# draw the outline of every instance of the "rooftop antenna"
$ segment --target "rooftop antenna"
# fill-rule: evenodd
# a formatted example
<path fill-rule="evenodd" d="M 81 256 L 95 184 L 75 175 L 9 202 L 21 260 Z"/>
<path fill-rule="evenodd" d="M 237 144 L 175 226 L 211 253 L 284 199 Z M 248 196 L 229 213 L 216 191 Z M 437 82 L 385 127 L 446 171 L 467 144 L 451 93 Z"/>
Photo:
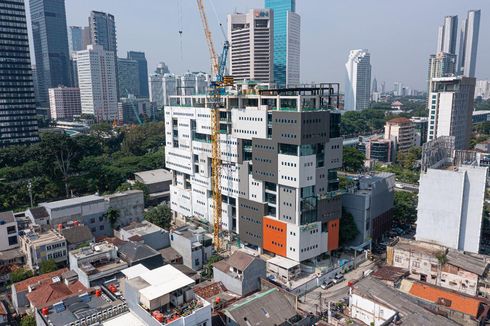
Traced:
<path fill-rule="evenodd" d="M 180 46 L 181 61 L 183 61 L 183 15 L 182 0 L 178 0 L 178 20 L 179 28 Z"/>

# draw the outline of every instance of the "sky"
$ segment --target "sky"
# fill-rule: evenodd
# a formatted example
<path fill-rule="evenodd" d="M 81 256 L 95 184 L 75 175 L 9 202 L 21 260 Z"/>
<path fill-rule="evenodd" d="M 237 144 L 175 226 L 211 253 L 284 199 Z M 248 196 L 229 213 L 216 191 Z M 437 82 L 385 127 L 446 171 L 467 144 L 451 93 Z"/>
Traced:
<path fill-rule="evenodd" d="M 477 78 L 490 80 L 490 0 L 297 0 L 296 11 L 302 17 L 301 38 L 301 82 L 345 82 L 345 63 L 351 49 L 367 48 L 371 54 L 372 76 L 377 78 L 378 84 L 386 80 L 387 90 L 391 90 L 394 81 L 401 81 L 409 87 L 425 90 L 429 55 L 435 52 L 437 40 L 437 30 L 445 15 L 459 15 L 460 25 L 469 9 L 482 9 L 482 14 L 477 65 Z M 66 0 L 67 25 L 86 26 L 91 9 L 115 14 L 119 56 L 123 57 L 128 50 L 145 51 L 151 73 L 161 60 L 166 63 L 174 74 L 189 71 L 210 71 L 209 54 L 195 0 Z M 206 0 L 209 23 L 219 52 L 225 39 L 219 29 L 219 20 L 226 26 L 226 15 L 236 11 L 245 12 L 252 8 L 262 8 L 264 0 Z M 183 31 L 182 39 L 179 35 L 179 29 Z"/>

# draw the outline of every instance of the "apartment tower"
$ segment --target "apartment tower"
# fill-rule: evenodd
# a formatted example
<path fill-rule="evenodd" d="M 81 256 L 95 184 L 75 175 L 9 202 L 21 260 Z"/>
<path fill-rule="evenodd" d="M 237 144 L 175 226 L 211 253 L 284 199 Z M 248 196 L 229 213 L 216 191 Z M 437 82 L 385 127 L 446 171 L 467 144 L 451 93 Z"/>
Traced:
<path fill-rule="evenodd" d="M 346 66 L 347 75 L 345 87 L 344 110 L 351 110 L 355 111 L 362 110 L 369 108 L 370 102 L 371 80 L 371 72 L 370 55 L 368 50 L 359 49 L 350 51 L 349 57 Z"/>

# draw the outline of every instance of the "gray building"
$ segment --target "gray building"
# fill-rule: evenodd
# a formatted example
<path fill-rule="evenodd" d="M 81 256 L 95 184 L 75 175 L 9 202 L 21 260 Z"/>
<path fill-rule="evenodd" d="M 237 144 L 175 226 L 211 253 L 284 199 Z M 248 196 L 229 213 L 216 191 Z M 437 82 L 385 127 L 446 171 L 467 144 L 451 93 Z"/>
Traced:
<path fill-rule="evenodd" d="M 226 289 L 235 293 L 243 297 L 260 289 L 260 278 L 266 278 L 266 262 L 258 257 L 249 254 L 242 251 L 235 251 L 230 257 L 226 259 L 213 264 L 213 278 L 215 282 L 222 282 Z"/>
<path fill-rule="evenodd" d="M 127 242 L 118 246 L 118 255 L 121 259 L 127 263 L 129 267 L 140 264 L 144 266 L 149 269 L 154 269 L 163 266 L 164 264 L 163 258 L 159 252 L 147 245 L 141 243 L 133 242 Z"/>
<path fill-rule="evenodd" d="M 139 70 L 138 61 L 134 60 L 122 58 L 118 58 L 117 64 L 118 66 L 118 85 L 120 92 L 121 97 L 127 97 L 131 95 L 138 97 L 140 96 L 140 87 Z"/>
<path fill-rule="evenodd" d="M 17 144 L 35 142 L 39 140 L 36 113 L 36 104 L 33 81 L 33 73 L 31 69 L 28 35 L 25 9 L 23 0 L 6 1 L 2 0 L 0 4 L 0 16 L 2 20 L 2 31 L 0 35 L 0 50 L 1 54 L 0 69 L 0 79 L 8 81 L 9 86 L 3 85 L 0 89 L 0 111 L 2 122 L 0 126 L 0 147 Z"/>
<path fill-rule="evenodd" d="M 184 226 L 170 232 L 170 239 L 171 247 L 183 257 L 183 264 L 188 267 L 194 270 L 201 270 L 203 266 L 211 255 L 212 253 L 212 238 L 208 235 L 207 235 L 205 230 L 201 228 L 197 229 L 193 228 L 190 226 Z"/>
<path fill-rule="evenodd" d="M 74 226 L 62 229 L 60 233 L 61 233 L 66 240 L 67 244 L 68 250 L 74 250 L 82 246 L 95 242 L 95 239 L 90 230 L 90 228 L 84 225 L 74 225 Z"/>
<path fill-rule="evenodd" d="M 130 95 L 126 98 L 120 98 L 120 102 L 118 104 L 118 112 L 119 122 L 122 122 L 124 124 L 140 124 L 147 119 L 152 119 L 155 117 L 156 113 L 155 105 L 147 99 L 141 98 L 137 98 L 133 95 Z M 121 88 L 122 93 L 124 92 Z"/>
<path fill-rule="evenodd" d="M 149 201 L 153 204 L 158 204 L 162 202 L 168 202 L 170 199 L 170 186 L 172 183 L 173 178 L 171 172 L 167 170 L 163 169 L 157 169 L 155 170 L 143 171 L 135 173 L 135 181 L 143 184 L 147 187 L 149 194 Z"/>
<path fill-rule="evenodd" d="M 65 0 L 30 0 L 30 11 L 35 58 L 37 70 L 39 93 L 38 102 L 43 106 L 48 106 L 49 102 L 48 95 L 48 89 L 62 85 L 65 86 L 71 86 L 71 70 L 65 7 Z"/>
<path fill-rule="evenodd" d="M 71 53 L 85 49 L 84 44 L 84 28 L 79 26 L 70 26 L 68 32 L 69 47 L 70 53 Z"/>
<path fill-rule="evenodd" d="M 391 173 L 380 173 L 370 176 L 364 176 L 360 178 L 355 185 L 348 189 L 346 193 L 342 195 L 342 204 L 345 211 L 352 214 L 359 233 L 351 245 L 360 245 L 371 239 L 375 241 L 381 238 L 382 234 L 391 229 L 392 225 L 394 202 L 394 192 L 395 176 Z"/>
<path fill-rule="evenodd" d="M 138 91 L 139 96 L 145 98 L 149 98 L 149 94 L 148 73 L 148 67 L 146 58 L 144 52 L 130 51 L 126 54 L 128 59 L 137 61 L 138 67 L 138 74 L 137 74 L 139 81 L 139 93 Z"/>
<path fill-rule="evenodd" d="M 115 236 L 124 241 L 134 241 L 141 242 L 156 250 L 160 250 L 165 248 L 170 247 L 170 241 L 169 232 L 145 220 L 140 222 L 134 222 L 127 226 L 115 231 Z"/>
<path fill-rule="evenodd" d="M 478 45 L 481 13 L 481 10 L 470 10 L 465 21 L 464 21 L 461 29 L 460 42 L 459 65 L 459 73 L 467 77 L 475 77 Z"/>

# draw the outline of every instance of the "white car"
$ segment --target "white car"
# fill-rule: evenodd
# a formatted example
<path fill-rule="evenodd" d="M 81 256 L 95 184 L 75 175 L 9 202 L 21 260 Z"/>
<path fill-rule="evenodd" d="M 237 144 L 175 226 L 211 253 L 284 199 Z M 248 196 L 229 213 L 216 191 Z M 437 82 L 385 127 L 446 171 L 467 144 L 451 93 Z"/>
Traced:
<path fill-rule="evenodd" d="M 400 183 L 395 183 L 395 187 L 400 189 L 404 189 L 404 186 Z"/>
<path fill-rule="evenodd" d="M 338 274 L 334 277 L 333 282 L 336 284 L 340 283 L 345 280 L 344 275 L 342 274 Z"/>

